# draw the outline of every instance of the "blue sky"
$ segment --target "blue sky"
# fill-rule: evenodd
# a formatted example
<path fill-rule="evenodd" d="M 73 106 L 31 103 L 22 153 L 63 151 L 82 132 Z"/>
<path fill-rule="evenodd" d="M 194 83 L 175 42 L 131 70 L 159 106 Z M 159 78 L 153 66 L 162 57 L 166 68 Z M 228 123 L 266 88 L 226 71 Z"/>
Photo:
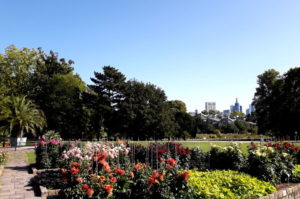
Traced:
<path fill-rule="evenodd" d="M 41 47 L 46 51 L 53 50 L 59 53 L 61 57 L 74 60 L 75 73 L 79 73 L 85 82 L 89 83 L 94 71 L 100 71 L 104 65 L 110 65 L 116 67 L 130 79 L 134 78 L 146 82 L 151 82 L 164 90 L 169 100 L 178 99 L 185 102 L 189 111 L 197 110 L 204 110 L 204 101 L 215 101 L 219 110 L 228 109 L 230 105 L 234 103 L 236 96 L 245 109 L 251 102 L 256 88 L 257 75 L 272 67 L 282 73 L 293 67 L 300 66 L 300 1 L 254 0 L 249 1 L 211 0 L 196 0 L 192 1 L 172 0 L 92 0 L 86 1 L 72 0 L 54 0 L 50 1 L 30 0 L 1 0 L 0 18 L 1 22 L 0 41 L 1 54 L 7 46 L 13 44 L 19 47 L 25 47 L 34 48 Z"/>

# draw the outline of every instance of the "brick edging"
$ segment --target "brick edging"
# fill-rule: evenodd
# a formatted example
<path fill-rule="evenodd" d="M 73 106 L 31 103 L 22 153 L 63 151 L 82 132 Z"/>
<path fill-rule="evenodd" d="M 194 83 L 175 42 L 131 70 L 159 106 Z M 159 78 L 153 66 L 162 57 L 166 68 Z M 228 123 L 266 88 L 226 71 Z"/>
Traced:
<path fill-rule="evenodd" d="M 284 188 L 274 193 L 270 194 L 266 196 L 261 197 L 258 199 L 296 199 L 300 198 L 300 184 L 296 184 L 296 185 L 290 187 Z"/>
<path fill-rule="evenodd" d="M 45 199 L 49 196 L 58 196 L 60 191 L 60 189 L 56 189 L 50 190 L 43 186 L 38 186 L 41 194 L 42 199 Z"/>
<path fill-rule="evenodd" d="M 2 174 L 4 169 L 4 165 L 0 165 L 0 177 Z"/>

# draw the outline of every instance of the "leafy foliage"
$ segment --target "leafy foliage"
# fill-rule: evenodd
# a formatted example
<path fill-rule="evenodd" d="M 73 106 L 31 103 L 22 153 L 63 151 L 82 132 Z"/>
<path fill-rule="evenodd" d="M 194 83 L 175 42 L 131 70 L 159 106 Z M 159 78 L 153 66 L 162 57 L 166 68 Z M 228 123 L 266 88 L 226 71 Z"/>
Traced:
<path fill-rule="evenodd" d="M 210 168 L 213 169 L 229 169 L 238 171 L 242 170 L 245 166 L 246 162 L 246 159 L 239 146 L 240 145 L 235 144 L 231 144 L 231 145 L 224 147 L 213 145 L 210 152 Z"/>
<path fill-rule="evenodd" d="M 294 167 L 295 159 L 293 155 L 289 151 L 289 147 L 282 147 L 279 143 L 272 146 L 271 144 L 266 146 L 260 147 L 253 144 L 249 152 L 248 161 L 248 170 L 247 172 L 251 175 L 261 179 L 267 181 L 274 183 L 287 182 L 292 178 Z M 286 146 L 288 145 L 283 144 Z"/>
<path fill-rule="evenodd" d="M 21 97 L 12 97 L 5 103 L 1 104 L 0 109 L 1 113 L 0 120 L 7 124 L 2 126 L 2 129 L 9 129 L 9 131 L 12 135 L 12 137 L 23 137 L 24 132 L 32 133 L 35 134 L 36 130 L 44 127 L 46 123 L 43 112 L 37 108 L 38 107 L 29 100 L 27 100 L 25 96 Z"/>
<path fill-rule="evenodd" d="M 276 191 L 276 188 L 269 183 L 254 178 L 249 175 L 237 172 L 238 171 L 220 171 L 200 172 L 196 170 L 191 170 L 189 177 L 188 185 L 193 191 L 194 197 L 192 198 L 199 199 L 206 199 L 225 198 L 223 199 L 249 198 L 260 197 L 271 193 Z"/>
<path fill-rule="evenodd" d="M 272 69 L 266 71 L 262 74 L 258 76 L 258 86 L 255 95 L 253 104 L 254 104 L 256 110 L 255 112 L 259 129 L 259 133 L 270 133 L 277 136 L 286 135 L 293 137 L 295 136 L 295 131 L 300 132 L 300 130 L 297 119 L 300 115 L 300 94 L 299 90 L 300 86 L 300 67 L 296 68 L 293 68 L 281 76 L 277 71 Z"/>

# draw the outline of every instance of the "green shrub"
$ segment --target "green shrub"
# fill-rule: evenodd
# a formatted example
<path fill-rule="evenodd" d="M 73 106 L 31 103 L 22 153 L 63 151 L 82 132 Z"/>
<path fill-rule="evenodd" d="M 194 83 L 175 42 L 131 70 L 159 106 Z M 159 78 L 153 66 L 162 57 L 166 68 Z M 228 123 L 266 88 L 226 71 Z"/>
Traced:
<path fill-rule="evenodd" d="M 294 170 L 293 171 L 293 181 L 296 182 L 300 182 L 300 165 L 296 165 Z"/>
<path fill-rule="evenodd" d="M 223 170 L 221 171 L 219 170 L 207 172 L 200 172 L 195 170 L 191 170 L 189 177 L 188 186 L 193 190 L 194 198 L 197 199 L 239 199 L 237 198 L 244 199 L 264 196 L 276 191 L 276 188 L 269 183 L 259 180 L 246 174 L 228 170 L 227 171 Z"/>
<path fill-rule="evenodd" d="M 251 175 L 256 177 L 262 180 L 268 181 L 274 183 L 288 182 L 292 178 L 293 174 L 295 158 L 291 155 L 281 150 L 277 150 L 277 149 L 271 146 L 270 147 L 266 146 L 260 147 L 259 146 L 253 147 L 249 152 L 248 161 L 248 168 L 247 172 Z"/>
<path fill-rule="evenodd" d="M 219 146 L 215 145 L 212 145 L 212 147 L 209 154 L 210 154 L 210 168 L 213 169 L 218 169 L 222 170 L 223 169 L 228 170 L 226 169 L 241 171 L 245 166 L 246 161 L 245 157 L 240 149 L 240 146 L 237 144 L 231 144 L 231 145 L 224 147 Z"/>
<path fill-rule="evenodd" d="M 208 154 L 204 152 L 198 147 L 195 147 L 190 149 L 190 155 L 189 168 L 192 169 L 196 168 L 201 169 L 208 169 Z"/>
<path fill-rule="evenodd" d="M 0 165 L 5 163 L 7 160 L 7 153 L 3 151 L 0 151 Z"/>

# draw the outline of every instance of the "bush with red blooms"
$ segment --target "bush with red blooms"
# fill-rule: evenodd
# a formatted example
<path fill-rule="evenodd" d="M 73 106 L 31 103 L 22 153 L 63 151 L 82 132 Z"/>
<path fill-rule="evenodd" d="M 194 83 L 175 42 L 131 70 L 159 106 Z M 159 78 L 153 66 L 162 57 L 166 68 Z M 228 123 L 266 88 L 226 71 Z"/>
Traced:
<path fill-rule="evenodd" d="M 61 139 L 57 139 L 46 140 L 45 136 L 42 136 L 38 143 L 35 143 L 36 163 L 36 165 L 35 165 L 38 169 L 42 169 L 59 168 L 60 164 L 60 160 L 59 158 L 65 148 L 66 147 L 62 144 Z"/>
<path fill-rule="evenodd" d="M 147 147 L 140 145 L 134 145 L 130 146 L 132 150 L 129 153 L 130 158 L 140 162 L 149 164 L 151 167 L 157 169 L 159 164 L 159 160 L 162 158 L 166 159 L 168 158 L 172 158 L 176 160 L 177 160 L 177 164 L 180 169 L 189 169 L 190 153 L 190 149 L 187 147 L 183 147 L 180 143 L 168 142 L 163 144 L 157 143 L 152 143 Z"/>
<path fill-rule="evenodd" d="M 299 152 L 299 148 L 293 144 L 286 142 L 279 143 L 268 143 L 263 146 L 257 145 L 253 142 L 249 150 L 249 155 L 247 159 L 247 173 L 260 179 L 274 183 L 289 182 L 292 178 L 295 165 L 296 161 L 296 156 Z"/>
<path fill-rule="evenodd" d="M 64 185 L 61 193 L 63 198 L 103 198 L 126 199 L 132 199 L 143 198 L 147 199 L 156 198 L 165 198 L 163 199 L 179 198 L 186 199 L 191 198 L 191 192 L 187 186 L 188 172 L 180 171 L 178 169 L 178 161 L 170 157 L 166 159 L 161 158 L 159 162 L 159 169 L 154 170 L 145 163 L 138 163 L 125 167 L 111 167 L 105 152 L 100 152 L 95 154 L 91 161 L 83 160 L 79 162 L 72 162 L 65 168 L 61 169 L 62 176 L 61 180 Z"/>

